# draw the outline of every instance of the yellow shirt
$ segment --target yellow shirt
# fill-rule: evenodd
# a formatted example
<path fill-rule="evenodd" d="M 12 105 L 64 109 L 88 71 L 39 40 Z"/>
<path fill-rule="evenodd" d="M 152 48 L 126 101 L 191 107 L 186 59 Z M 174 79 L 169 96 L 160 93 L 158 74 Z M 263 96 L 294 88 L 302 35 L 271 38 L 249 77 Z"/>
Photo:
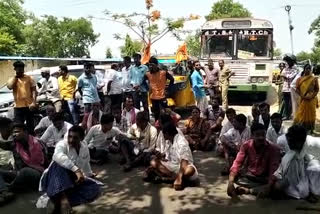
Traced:
<path fill-rule="evenodd" d="M 13 88 L 13 94 L 16 108 L 21 108 L 28 107 L 32 104 L 33 100 L 32 91 L 35 90 L 36 85 L 35 82 L 31 76 L 26 75 L 22 76 L 24 77 L 18 78 L 16 85 Z"/>
<path fill-rule="evenodd" d="M 76 89 L 77 83 L 77 79 L 75 76 L 71 75 L 67 75 L 66 79 L 61 76 L 58 78 L 59 90 L 61 98 L 65 100 L 69 100 L 73 98 L 73 95 Z"/>

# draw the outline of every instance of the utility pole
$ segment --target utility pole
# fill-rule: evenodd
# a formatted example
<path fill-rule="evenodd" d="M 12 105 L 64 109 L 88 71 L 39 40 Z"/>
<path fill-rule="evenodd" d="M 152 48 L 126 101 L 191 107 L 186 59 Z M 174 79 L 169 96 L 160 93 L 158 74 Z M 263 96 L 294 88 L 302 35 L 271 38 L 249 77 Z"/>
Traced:
<path fill-rule="evenodd" d="M 291 51 L 293 55 L 294 53 L 293 38 L 293 32 L 292 32 L 294 28 L 292 24 L 291 13 L 290 15 L 291 7 L 290 5 L 286 5 L 285 8 L 285 9 L 288 14 L 289 27 L 290 33 L 291 47 Z"/>

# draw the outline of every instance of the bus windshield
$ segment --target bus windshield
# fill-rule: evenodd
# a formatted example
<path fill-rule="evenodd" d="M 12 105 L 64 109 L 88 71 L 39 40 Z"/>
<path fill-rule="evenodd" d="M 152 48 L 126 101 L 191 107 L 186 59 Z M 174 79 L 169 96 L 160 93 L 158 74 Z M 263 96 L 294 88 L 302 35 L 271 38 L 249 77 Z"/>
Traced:
<path fill-rule="evenodd" d="M 243 35 L 239 34 L 238 37 L 238 58 L 241 59 L 245 59 L 257 57 L 271 57 L 270 46 L 271 39 L 271 35 Z"/>
<path fill-rule="evenodd" d="M 210 36 L 206 36 L 204 41 L 203 44 L 203 56 L 208 58 L 209 57 L 219 57 L 223 58 L 228 57 L 232 57 L 232 43 L 233 43 L 232 39 L 232 35 L 216 35 L 209 37 Z"/>

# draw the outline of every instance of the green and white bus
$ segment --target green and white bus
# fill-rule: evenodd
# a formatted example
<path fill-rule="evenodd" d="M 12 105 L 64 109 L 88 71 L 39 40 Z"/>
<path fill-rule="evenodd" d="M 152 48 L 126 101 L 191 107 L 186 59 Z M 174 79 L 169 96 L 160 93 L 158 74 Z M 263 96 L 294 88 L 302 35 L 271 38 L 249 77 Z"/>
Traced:
<path fill-rule="evenodd" d="M 235 72 L 235 75 L 231 77 L 229 91 L 263 93 L 267 92 L 272 83 L 273 57 L 273 26 L 271 22 L 266 20 L 249 18 L 228 18 L 210 21 L 209 21 L 204 24 L 201 30 L 201 63 L 206 63 L 209 58 L 213 59 L 216 62 L 222 58 L 230 69 Z"/>

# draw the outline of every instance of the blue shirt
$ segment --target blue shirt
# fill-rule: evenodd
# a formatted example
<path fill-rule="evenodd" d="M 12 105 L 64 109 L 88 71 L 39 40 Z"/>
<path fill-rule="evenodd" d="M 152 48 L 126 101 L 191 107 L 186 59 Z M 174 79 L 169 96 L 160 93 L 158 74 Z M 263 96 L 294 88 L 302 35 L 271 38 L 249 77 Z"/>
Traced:
<path fill-rule="evenodd" d="M 130 75 L 129 75 L 131 79 L 130 82 L 133 86 L 137 86 L 139 85 L 142 92 L 147 92 L 148 90 L 148 86 L 146 84 L 142 84 L 143 82 L 144 77 L 147 71 L 148 71 L 148 67 L 146 65 L 142 65 L 138 66 L 135 65 L 130 68 Z"/>
<path fill-rule="evenodd" d="M 85 104 L 88 103 L 93 103 L 100 102 L 97 89 L 97 79 L 95 75 L 91 74 L 91 78 L 85 75 L 85 73 L 83 73 L 78 79 L 78 88 L 81 88 L 82 92 L 83 103 Z"/>
<path fill-rule="evenodd" d="M 203 89 L 204 84 L 203 79 L 199 71 L 194 70 L 191 76 L 192 88 L 194 94 L 196 98 L 202 97 L 206 96 L 204 88 Z"/>

